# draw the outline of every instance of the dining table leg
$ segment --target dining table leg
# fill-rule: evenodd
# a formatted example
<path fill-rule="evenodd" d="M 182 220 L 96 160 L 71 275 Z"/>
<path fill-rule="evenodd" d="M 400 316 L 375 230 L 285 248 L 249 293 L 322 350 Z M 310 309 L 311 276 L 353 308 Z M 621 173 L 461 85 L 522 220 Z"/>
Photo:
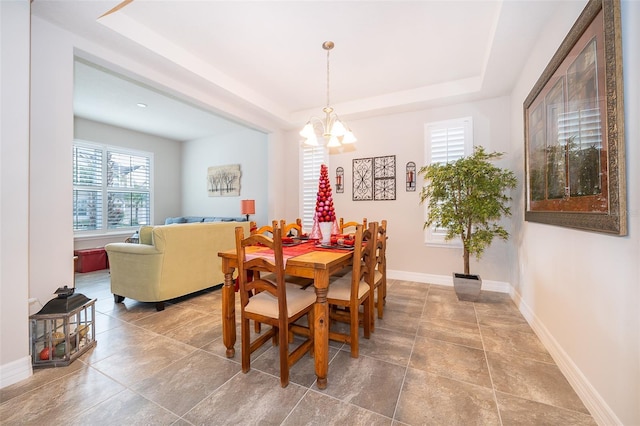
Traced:
<path fill-rule="evenodd" d="M 327 295 L 329 280 L 329 275 L 327 270 L 321 269 L 315 269 L 314 286 L 316 294 L 316 302 L 314 306 L 314 347 L 315 369 L 317 380 L 317 387 L 324 390 L 327 386 L 327 381 L 329 350 L 329 312 L 327 300 Z"/>
<path fill-rule="evenodd" d="M 224 283 L 222 290 L 222 318 L 223 340 L 226 350 L 226 356 L 231 359 L 235 354 L 236 331 L 235 316 L 235 287 L 233 277 L 234 268 L 230 267 L 227 262 L 223 259 Z"/>

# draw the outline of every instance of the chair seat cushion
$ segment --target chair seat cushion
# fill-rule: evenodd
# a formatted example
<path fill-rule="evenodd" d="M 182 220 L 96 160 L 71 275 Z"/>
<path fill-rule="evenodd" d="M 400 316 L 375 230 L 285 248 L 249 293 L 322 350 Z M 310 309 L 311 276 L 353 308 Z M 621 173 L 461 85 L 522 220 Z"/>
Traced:
<path fill-rule="evenodd" d="M 315 292 L 310 292 L 302 290 L 298 285 L 286 283 L 287 303 L 287 316 L 291 317 L 303 310 L 309 306 L 314 304 L 316 300 Z M 279 318 L 278 303 L 277 298 L 267 292 L 262 292 L 251 297 L 245 309 L 246 312 L 257 314 L 273 318 Z"/>
<path fill-rule="evenodd" d="M 351 285 L 351 275 L 347 276 L 342 277 L 330 283 L 327 295 L 327 299 L 350 301 Z M 365 294 L 369 291 L 369 286 L 366 282 L 362 281 L 359 286 L 359 290 L 358 299 L 359 299 Z"/>
<path fill-rule="evenodd" d="M 374 272 L 374 281 L 376 288 L 382 281 L 383 276 L 381 272 L 376 269 Z M 345 274 L 341 276 L 338 276 L 334 278 L 332 277 L 335 281 L 339 280 L 346 279 L 351 280 L 352 272 L 350 271 Z M 333 283 L 334 281 L 332 280 L 329 282 Z"/>
<path fill-rule="evenodd" d="M 309 278 L 299 277 L 291 275 L 285 275 L 285 281 L 291 284 L 295 284 L 298 286 L 307 287 L 313 284 L 313 279 Z M 276 281 L 275 274 L 261 274 L 261 278 L 274 282 Z"/>
<path fill-rule="evenodd" d="M 381 272 L 376 269 L 374 272 L 374 282 L 376 285 L 376 286 L 380 284 L 383 278 L 383 274 Z"/>

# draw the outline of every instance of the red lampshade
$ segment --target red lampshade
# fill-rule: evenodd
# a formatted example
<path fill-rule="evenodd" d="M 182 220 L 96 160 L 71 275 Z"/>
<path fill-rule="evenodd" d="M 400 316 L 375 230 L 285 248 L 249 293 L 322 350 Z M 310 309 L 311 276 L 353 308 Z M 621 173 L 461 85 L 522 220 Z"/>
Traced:
<path fill-rule="evenodd" d="M 254 214 L 255 214 L 255 200 L 241 200 L 241 214 L 247 215 Z"/>

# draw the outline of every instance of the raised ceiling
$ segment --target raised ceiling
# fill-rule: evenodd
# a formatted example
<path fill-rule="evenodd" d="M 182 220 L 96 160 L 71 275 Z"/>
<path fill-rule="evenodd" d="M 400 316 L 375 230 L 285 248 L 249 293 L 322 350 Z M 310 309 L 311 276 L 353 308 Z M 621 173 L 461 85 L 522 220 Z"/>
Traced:
<path fill-rule="evenodd" d="M 117 1 L 36 1 L 32 5 L 33 14 L 84 38 L 157 67 L 200 83 L 202 87 L 238 106 L 255 110 L 283 129 L 301 126 L 310 115 L 318 115 L 326 100 L 326 53 L 321 46 L 324 41 L 331 40 L 337 45 L 331 52 L 331 103 L 343 119 L 358 118 L 508 94 L 526 61 L 528 52 L 559 3 L 550 1 L 343 1 L 158 1 L 136 0 L 101 18 L 103 14 L 118 5 Z M 147 81 L 139 85 L 135 78 L 121 78 L 107 70 L 82 62 L 77 64 L 74 106 L 77 115 L 129 128 L 137 123 L 135 130 L 154 129 L 153 133 L 180 140 L 193 139 L 224 128 L 225 120 L 208 120 L 210 111 L 180 101 L 174 94 L 166 96 Z M 150 113 L 133 107 L 145 94 L 151 97 L 158 119 L 149 118 Z M 166 117 L 175 118 L 173 125 L 167 122 Z M 122 105 L 131 105 L 126 112 Z"/>

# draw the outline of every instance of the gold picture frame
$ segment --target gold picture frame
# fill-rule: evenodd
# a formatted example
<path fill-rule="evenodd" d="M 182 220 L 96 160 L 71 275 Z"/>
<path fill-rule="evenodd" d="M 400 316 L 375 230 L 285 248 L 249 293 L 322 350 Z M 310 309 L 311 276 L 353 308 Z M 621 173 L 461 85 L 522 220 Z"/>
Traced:
<path fill-rule="evenodd" d="M 525 158 L 525 220 L 535 222 L 618 235 L 627 235 L 624 120 L 620 0 L 590 0 L 524 102 Z"/>

